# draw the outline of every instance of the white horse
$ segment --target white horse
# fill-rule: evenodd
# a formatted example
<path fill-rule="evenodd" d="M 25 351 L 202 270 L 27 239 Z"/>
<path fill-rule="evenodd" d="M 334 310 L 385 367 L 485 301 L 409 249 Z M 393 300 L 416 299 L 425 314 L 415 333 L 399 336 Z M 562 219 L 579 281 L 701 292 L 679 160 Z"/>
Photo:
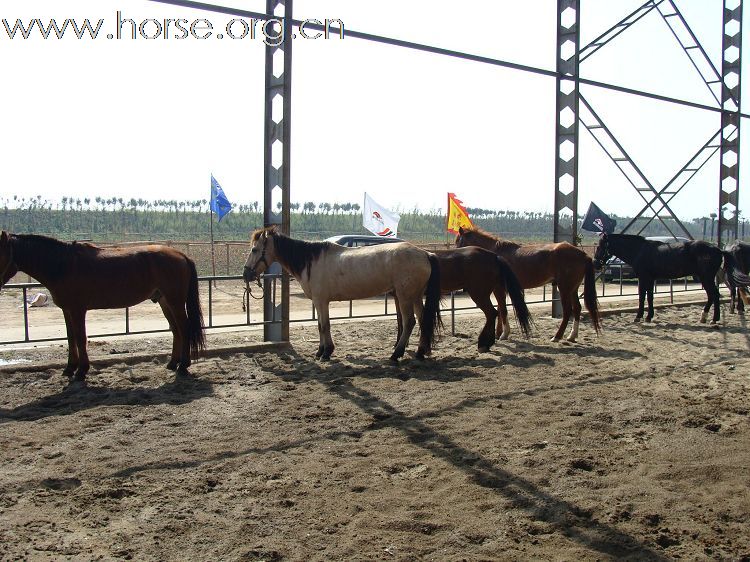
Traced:
<path fill-rule="evenodd" d="M 289 238 L 272 227 L 255 231 L 251 237 L 252 248 L 244 267 L 243 278 L 248 283 L 255 280 L 274 262 L 279 262 L 283 268 L 299 282 L 305 295 L 312 300 L 318 312 L 318 325 L 320 341 L 316 357 L 328 361 L 334 349 L 330 331 L 329 302 L 368 298 L 392 292 L 396 295 L 400 313 L 404 319 L 404 328 L 391 357 L 395 361 L 403 356 L 415 323 L 415 313 L 419 319 L 421 331 L 420 343 L 416 355 L 420 359 L 429 354 L 441 322 L 439 313 L 440 285 L 438 262 L 435 256 L 408 243 L 393 243 L 355 248 L 346 248 L 330 242 L 311 242 Z M 427 297 L 423 306 L 422 297 L 426 292 Z"/>

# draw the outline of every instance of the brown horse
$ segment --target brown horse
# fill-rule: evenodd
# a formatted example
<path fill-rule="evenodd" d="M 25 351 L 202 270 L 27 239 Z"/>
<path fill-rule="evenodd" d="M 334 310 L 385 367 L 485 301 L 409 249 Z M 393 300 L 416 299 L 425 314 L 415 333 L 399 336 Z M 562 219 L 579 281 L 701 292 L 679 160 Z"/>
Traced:
<path fill-rule="evenodd" d="M 405 242 L 349 248 L 330 242 L 310 242 L 291 238 L 277 231 L 274 226 L 254 231 L 251 237 L 252 247 L 244 268 L 243 277 L 247 283 L 256 280 L 273 262 L 277 262 L 299 282 L 305 295 L 312 300 L 318 313 L 319 346 L 315 357 L 324 361 L 329 360 L 334 348 L 330 332 L 329 302 L 366 298 L 393 292 L 399 299 L 401 313 L 407 322 L 390 360 L 396 361 L 403 356 L 414 326 L 416 314 L 420 321 L 421 337 L 416 356 L 422 358 L 431 352 L 431 347 L 440 326 L 440 293 L 439 268 L 435 256 Z M 424 305 L 421 298 L 426 293 L 427 297 Z"/>
<path fill-rule="evenodd" d="M 102 248 L 86 243 L 68 243 L 44 236 L 12 234 L 3 231 L 0 235 L 0 288 L 19 271 L 26 273 L 48 288 L 55 304 L 62 309 L 65 320 L 69 349 L 67 366 L 63 373 L 83 380 L 90 367 L 85 324 L 86 311 L 93 309 L 108 309 L 132 306 L 150 298 L 159 303 L 173 333 L 173 346 L 168 368 L 185 372 L 191 363 L 191 355 L 195 358 L 205 347 L 202 313 L 199 300 L 197 273 L 193 261 L 177 250 L 162 245 L 148 245 L 123 248 Z"/>
<path fill-rule="evenodd" d="M 572 314 L 574 318 L 574 323 L 567 340 L 573 342 L 577 338 L 580 319 L 581 307 L 578 296 L 578 290 L 582 280 L 584 284 L 584 301 L 596 332 L 600 332 L 600 317 L 598 309 L 593 261 L 585 252 L 566 242 L 540 245 L 524 245 L 501 239 L 478 228 L 466 229 L 460 228 L 456 240 L 456 247 L 479 246 L 494 252 L 507 261 L 524 289 L 542 286 L 550 282 L 555 282 L 559 291 L 563 315 L 562 321 L 552 341 L 558 341 L 563 337 Z M 501 320 L 497 327 L 499 340 L 507 339 L 510 331 L 504 294 L 498 301 L 498 310 Z"/>
<path fill-rule="evenodd" d="M 474 246 L 452 250 L 440 250 L 435 252 L 440 270 L 440 284 L 441 292 L 446 293 L 464 289 L 474 302 L 485 314 L 486 321 L 478 339 L 478 352 L 487 352 L 495 342 L 495 325 L 497 314 L 490 297 L 493 293 L 499 302 L 505 302 L 506 293 L 510 296 L 512 304 L 515 310 L 518 323 L 523 333 L 528 337 L 531 323 L 530 316 L 519 281 L 506 261 L 489 250 Z M 400 313 L 399 316 L 399 335 L 401 328 Z"/>

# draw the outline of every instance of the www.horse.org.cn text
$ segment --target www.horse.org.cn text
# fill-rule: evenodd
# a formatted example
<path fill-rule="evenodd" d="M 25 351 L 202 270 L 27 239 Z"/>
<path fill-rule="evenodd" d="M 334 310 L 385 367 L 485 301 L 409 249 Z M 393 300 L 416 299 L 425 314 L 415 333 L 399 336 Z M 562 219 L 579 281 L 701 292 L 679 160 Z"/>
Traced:
<path fill-rule="evenodd" d="M 9 19 L 3 17 L 0 35 L 3 39 L 26 40 L 33 39 L 58 40 L 62 39 L 93 40 L 97 39 L 134 40 L 185 40 L 189 39 L 202 40 L 214 39 L 245 40 L 259 40 L 272 47 L 284 42 L 286 23 L 282 17 L 265 20 L 253 18 L 234 18 L 224 23 L 215 23 L 205 18 L 188 19 L 184 18 L 148 18 L 140 20 L 126 17 L 118 9 L 113 32 L 105 32 L 110 27 L 104 19 L 93 20 L 86 18 L 81 21 L 73 18 L 66 18 L 60 23 L 54 18 Z M 292 39 L 300 38 L 310 40 L 345 39 L 345 25 L 341 19 L 327 19 L 321 20 L 312 18 L 301 21 L 291 35 Z"/>

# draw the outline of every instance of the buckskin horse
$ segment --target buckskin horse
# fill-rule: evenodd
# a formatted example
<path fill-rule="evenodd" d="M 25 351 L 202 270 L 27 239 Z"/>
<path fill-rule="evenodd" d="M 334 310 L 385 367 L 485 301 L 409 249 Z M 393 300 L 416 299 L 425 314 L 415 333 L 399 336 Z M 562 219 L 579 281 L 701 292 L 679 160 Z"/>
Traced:
<path fill-rule="evenodd" d="M 653 301 L 654 284 L 656 279 L 674 279 L 693 276 L 699 279 L 707 295 L 708 299 L 701 316 L 701 323 L 705 323 L 712 304 L 714 310 L 711 324 L 717 326 L 720 319 L 720 295 L 715 281 L 716 275 L 723 262 L 726 279 L 731 286 L 750 286 L 750 278 L 741 272 L 732 255 L 705 241 L 672 242 L 668 243 L 652 240 L 648 240 L 641 236 L 624 234 L 603 234 L 598 245 L 594 259 L 600 269 L 613 254 L 633 267 L 638 280 L 639 304 L 635 322 L 639 322 L 644 316 L 644 298 L 648 298 L 648 310 L 645 320 L 650 323 L 654 316 Z"/>
<path fill-rule="evenodd" d="M 517 278 L 506 261 L 495 253 L 474 246 L 450 250 L 438 250 L 434 252 L 438 259 L 440 271 L 440 285 L 442 294 L 464 289 L 485 315 L 486 321 L 478 339 L 478 352 L 487 352 L 495 342 L 495 323 L 498 315 L 490 298 L 493 293 L 498 301 L 505 303 L 506 294 L 510 296 L 512 304 L 515 310 L 518 323 L 525 336 L 529 337 L 531 320 L 529 311 L 525 302 L 523 291 Z M 401 320 L 399 314 L 399 334 L 401 327 Z"/>
<path fill-rule="evenodd" d="M 243 277 L 246 283 L 254 282 L 273 262 L 277 262 L 299 282 L 305 295 L 312 300 L 318 313 L 318 327 L 320 339 L 316 357 L 324 361 L 329 360 L 334 350 L 334 344 L 330 332 L 329 305 L 331 301 L 351 300 L 372 297 L 393 291 L 398 299 L 400 312 L 406 324 L 390 359 L 395 362 L 404 355 L 412 331 L 416 323 L 415 313 L 419 319 L 421 330 L 420 342 L 416 355 L 420 359 L 429 354 L 440 327 L 440 280 L 437 257 L 406 242 L 352 248 L 348 248 L 329 242 L 309 242 L 288 237 L 272 226 L 255 231 L 251 236 L 252 247 L 244 268 Z M 422 297 L 426 292 L 426 302 L 422 304 Z"/>
<path fill-rule="evenodd" d="M 494 252 L 507 261 L 523 289 L 538 287 L 550 282 L 556 283 L 560 295 L 563 317 L 558 329 L 551 341 L 559 341 L 563 337 L 572 314 L 574 322 L 567 340 L 573 343 L 578 337 L 581 309 L 578 294 L 579 285 L 584 282 L 584 303 L 589 313 L 592 324 L 596 332 L 600 333 L 601 325 L 597 299 L 593 261 L 584 251 L 566 242 L 538 245 L 523 245 L 499 238 L 478 228 L 465 229 L 461 227 L 455 241 L 456 247 L 478 246 Z M 501 321 L 497 326 L 498 338 L 502 340 L 507 339 L 510 332 L 504 293 L 498 299 L 498 311 Z"/>
<path fill-rule="evenodd" d="M 167 368 L 185 373 L 191 362 L 191 356 L 196 357 L 206 347 L 195 263 L 176 249 L 154 244 L 117 248 L 102 248 L 89 243 L 66 242 L 40 235 L 11 234 L 3 230 L 0 234 L 0 289 L 19 271 L 27 273 L 48 289 L 53 301 L 63 312 L 66 326 L 68 345 L 68 362 L 63 374 L 83 380 L 90 368 L 87 346 L 85 319 L 87 310 L 120 308 L 132 306 L 150 298 L 159 303 L 173 333 L 173 348 Z"/>

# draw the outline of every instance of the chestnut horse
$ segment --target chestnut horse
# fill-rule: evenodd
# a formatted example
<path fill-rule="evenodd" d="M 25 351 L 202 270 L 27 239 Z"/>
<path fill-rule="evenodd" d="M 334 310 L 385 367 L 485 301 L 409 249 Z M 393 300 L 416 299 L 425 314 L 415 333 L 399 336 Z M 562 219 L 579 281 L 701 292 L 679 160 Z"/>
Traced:
<path fill-rule="evenodd" d="M 523 291 L 517 278 L 506 261 L 494 253 L 479 247 L 472 246 L 453 250 L 439 250 L 435 252 L 439 263 L 441 292 L 446 293 L 464 289 L 473 301 L 485 314 L 486 321 L 478 339 L 478 352 L 487 352 L 495 342 L 495 325 L 497 314 L 490 297 L 493 293 L 498 301 L 505 301 L 506 293 L 510 296 L 516 314 L 516 318 L 523 333 L 528 337 L 531 323 L 529 311 L 524 300 Z M 399 330 L 402 328 L 399 314 Z"/>
<path fill-rule="evenodd" d="M 573 342 L 577 340 L 581 310 L 578 294 L 579 285 L 584 281 L 584 301 L 595 330 L 598 334 L 601 328 L 597 299 L 593 261 L 584 251 L 566 242 L 540 245 L 523 245 L 502 239 L 477 228 L 466 229 L 460 228 L 455 242 L 457 247 L 478 246 L 494 252 L 506 260 L 524 289 L 542 286 L 550 282 L 556 283 L 559 292 L 563 315 L 562 321 L 552 341 L 558 341 L 563 337 L 571 316 L 575 320 L 567 340 Z M 504 297 L 498 298 L 498 310 L 501 321 L 497 328 L 499 340 L 507 339 L 510 331 Z"/>
<path fill-rule="evenodd" d="M 93 309 L 106 309 L 130 307 L 150 298 L 159 303 L 173 333 L 173 346 L 168 368 L 185 372 L 191 363 L 191 356 L 196 357 L 205 347 L 202 313 L 199 300 L 197 273 L 193 261 L 177 250 L 161 245 L 147 245 L 122 248 L 102 248 L 86 243 L 66 243 L 47 236 L 12 234 L 3 231 L 0 235 L 0 288 L 19 271 L 26 273 L 48 289 L 54 303 L 61 308 L 65 319 L 68 343 L 68 362 L 63 374 L 83 380 L 90 367 L 85 323 L 86 311 Z"/>
<path fill-rule="evenodd" d="M 316 357 L 324 361 L 329 360 L 334 348 L 330 332 L 329 302 L 374 297 L 392 291 L 398 298 L 400 312 L 406 323 L 391 358 L 394 362 L 403 356 L 414 326 L 416 314 L 420 321 L 421 337 L 416 356 L 421 359 L 430 352 L 440 326 L 440 284 L 437 257 L 406 242 L 350 248 L 329 242 L 310 242 L 291 238 L 277 231 L 274 226 L 254 231 L 251 237 L 252 247 L 244 268 L 243 277 L 246 283 L 256 280 L 273 262 L 277 262 L 299 282 L 305 295 L 312 300 L 318 313 L 318 327 L 320 339 Z M 422 297 L 426 292 L 427 298 L 423 306 Z"/>

